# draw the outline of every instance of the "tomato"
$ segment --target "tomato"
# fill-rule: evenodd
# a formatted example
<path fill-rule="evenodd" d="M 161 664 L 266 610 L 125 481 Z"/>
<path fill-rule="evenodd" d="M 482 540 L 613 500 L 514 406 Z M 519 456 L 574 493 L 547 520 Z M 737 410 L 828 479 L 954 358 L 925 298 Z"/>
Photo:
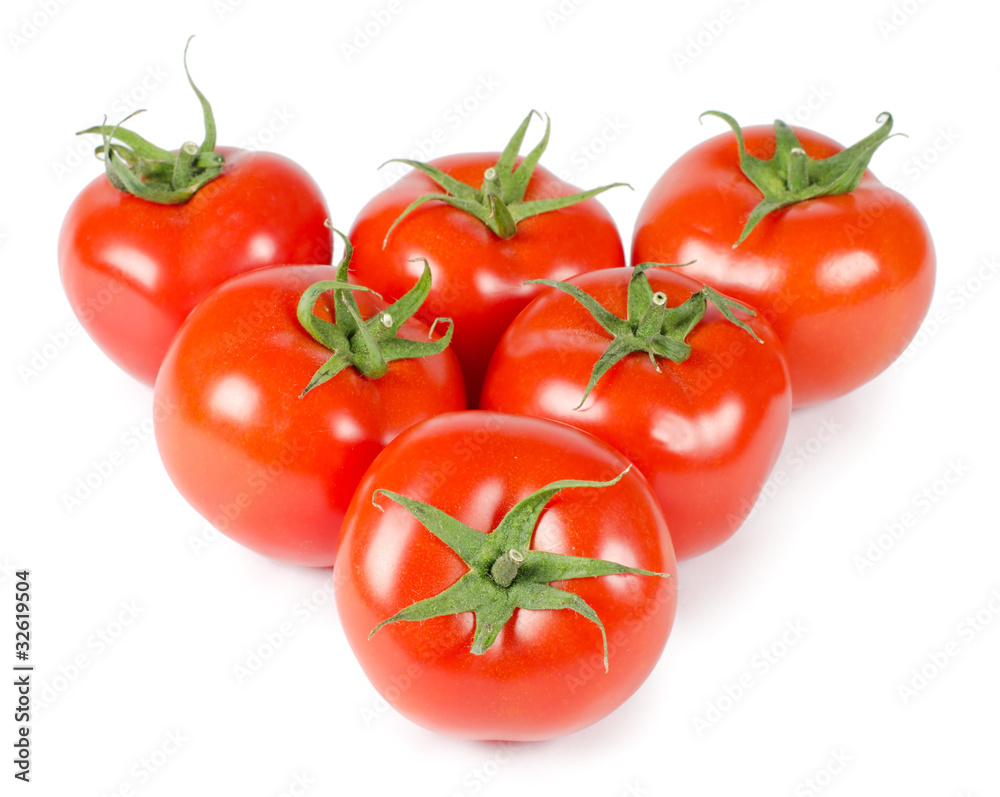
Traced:
<path fill-rule="evenodd" d="M 740 147 L 734 133 L 725 133 L 700 144 L 678 159 L 655 185 L 638 214 L 632 250 L 633 263 L 648 260 L 678 263 L 695 260 L 684 272 L 757 309 L 769 321 L 783 343 L 790 369 L 796 407 L 841 396 L 877 376 L 904 350 L 917 331 L 930 303 L 935 277 L 935 254 L 928 228 L 915 207 L 899 193 L 880 183 L 865 167 L 875 145 L 889 135 L 890 116 L 880 130 L 864 141 L 851 164 L 858 186 L 846 194 L 820 195 L 780 208 L 763 217 L 739 245 L 733 248 L 763 194 L 741 169 Z M 795 137 L 815 165 L 846 150 L 839 144 L 811 130 L 792 128 Z M 777 130 L 757 125 L 742 130 L 746 152 L 763 160 L 775 154 Z"/>
<path fill-rule="evenodd" d="M 330 266 L 274 266 L 235 277 L 212 291 L 184 322 L 166 356 L 155 387 L 155 435 L 164 466 L 177 488 L 198 512 L 233 539 L 262 554 L 301 565 L 326 566 L 333 564 L 339 527 L 359 479 L 380 450 L 405 428 L 434 414 L 464 408 L 464 387 L 457 359 L 446 349 L 430 356 L 391 361 L 380 378 L 369 378 L 346 366 L 316 387 L 314 374 L 336 358 L 301 326 L 295 311 L 304 291 L 319 280 L 333 280 L 339 272 Z M 428 327 L 412 319 L 402 324 L 400 336 L 432 349 L 441 342 L 428 343 Z M 384 319 L 383 304 L 371 292 L 352 293 L 362 314 Z M 316 311 L 325 322 L 333 318 L 321 301 Z"/>
<path fill-rule="evenodd" d="M 109 357 L 136 378 L 152 386 L 167 349 L 183 320 L 208 291 L 230 277 L 262 266 L 285 263 L 330 264 L 333 240 L 324 223 L 329 214 L 322 193 L 308 173 L 289 159 L 276 154 L 215 146 L 215 120 L 207 101 L 191 81 L 205 114 L 206 138 L 200 148 L 191 142 L 170 153 L 118 126 L 100 126 L 82 132 L 103 134 L 106 174 L 89 183 L 70 205 L 59 236 L 58 259 L 63 285 L 73 310 L 89 334 Z"/>
<path fill-rule="evenodd" d="M 613 344 L 613 336 L 575 296 L 551 289 L 532 302 L 513 322 L 498 345 L 485 382 L 481 404 L 484 409 L 550 418 L 592 433 L 621 451 L 649 480 L 667 519 L 677 556 L 682 559 L 705 552 L 729 538 L 748 515 L 779 454 L 790 421 L 791 395 L 788 370 L 778 339 L 765 320 L 754 317 L 744 329 L 724 316 L 744 311 L 672 269 L 652 268 L 645 270 L 610 269 L 577 276 L 562 288 L 579 292 L 620 319 L 604 323 L 622 325 L 626 315 L 633 321 L 662 308 L 667 325 L 653 318 L 657 331 L 673 326 L 679 332 L 658 349 L 648 348 L 649 329 L 634 336 L 626 329 Z M 608 350 L 619 358 L 603 359 Z M 686 347 L 675 354 L 678 340 Z M 706 305 L 705 291 L 715 306 Z"/>
<path fill-rule="evenodd" d="M 472 411 L 441 415 L 410 428 L 385 448 L 365 475 L 345 520 L 335 568 L 335 599 L 347 639 L 368 678 L 386 701 L 414 722 L 438 732 L 474 739 L 538 740 L 574 732 L 606 716 L 638 688 L 660 658 L 675 616 L 676 582 L 675 561 L 665 522 L 645 479 L 614 448 L 571 427 L 539 419 Z M 493 568 L 510 545 L 508 559 L 524 561 L 501 580 Z M 590 567 L 605 575 L 581 576 Z M 608 557 L 597 562 L 579 557 Z"/>
<path fill-rule="evenodd" d="M 410 259 L 424 256 L 431 264 L 434 289 L 419 315 L 426 323 L 436 316 L 452 317 L 456 328 L 453 346 L 465 373 L 469 406 L 475 406 L 492 351 L 507 325 L 541 289 L 522 284 L 532 278 L 565 279 L 577 273 L 626 264 L 620 238 L 610 213 L 591 197 L 606 187 L 578 194 L 574 188 L 540 166 L 533 165 L 541 153 L 538 148 L 527 159 L 514 159 L 517 146 L 502 153 L 457 154 L 436 159 L 428 165 L 406 162 L 418 167 L 368 202 L 357 217 L 349 236 L 357 248 L 355 267 L 358 280 L 390 298 L 400 295 L 420 272 Z M 497 224 L 484 207 L 509 207 L 513 214 L 539 200 L 547 202 L 572 196 L 574 203 L 518 220 L 513 229 L 495 231 L 486 223 Z M 461 190 L 446 178 L 450 177 L 471 193 L 482 183 L 483 187 L 460 208 L 447 203 L 440 184 L 450 185 L 451 194 Z M 521 165 L 525 167 L 519 176 L 525 179 L 523 201 L 510 199 L 515 195 L 509 186 Z M 492 194 L 484 172 L 494 168 L 495 180 L 505 183 Z M 438 197 L 402 216 L 411 205 L 427 195 Z M 519 146 L 530 115 L 512 140 Z M 539 147 L 544 150 L 548 131 Z"/>
<path fill-rule="evenodd" d="M 118 191 L 103 175 L 90 183 L 73 202 L 63 224 L 59 240 L 59 262 L 64 288 L 76 315 L 92 338 L 119 366 L 145 383 L 153 384 L 167 348 L 186 316 L 209 290 L 230 277 L 262 266 L 283 263 L 330 264 L 332 247 L 330 233 L 323 226 L 329 213 L 319 188 L 303 169 L 282 156 L 220 147 L 227 161 L 222 175 L 199 191 L 191 201 L 182 205 L 161 205 Z"/>

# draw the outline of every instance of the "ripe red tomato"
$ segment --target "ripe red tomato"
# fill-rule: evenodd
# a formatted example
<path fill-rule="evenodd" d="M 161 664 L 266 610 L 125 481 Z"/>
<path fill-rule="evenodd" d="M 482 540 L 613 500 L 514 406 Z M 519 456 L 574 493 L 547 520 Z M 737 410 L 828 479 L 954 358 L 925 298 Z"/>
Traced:
<path fill-rule="evenodd" d="M 104 174 L 87 185 L 70 207 L 60 232 L 58 256 L 64 289 L 79 320 L 98 345 L 123 369 L 152 386 L 167 348 L 184 319 L 208 291 L 229 277 L 263 266 L 282 263 L 330 264 L 332 248 L 331 232 L 323 226 L 329 212 L 318 186 L 302 168 L 280 155 L 227 148 L 217 149 L 225 158 L 224 172 L 183 204 L 160 204 L 117 190 Z"/>
<path fill-rule="evenodd" d="M 360 213 L 349 235 L 357 250 L 355 267 L 358 280 L 389 298 L 401 295 L 420 272 L 411 258 L 426 257 L 433 272 L 432 294 L 417 316 L 428 323 L 436 316 L 453 317 L 456 329 L 453 346 L 465 373 L 469 406 L 475 406 L 493 348 L 512 319 L 541 289 L 522 284 L 532 278 L 566 279 L 580 272 L 625 265 L 621 241 L 611 214 L 594 199 L 519 220 L 513 237 L 503 238 L 470 213 L 439 200 L 420 205 L 398 223 L 387 238 L 390 228 L 411 204 L 427 194 L 442 195 L 441 186 L 417 168 L 368 202 Z M 465 185 L 470 191 L 484 183 L 484 172 L 497 164 L 502 153 L 457 154 L 434 160 L 429 165 Z M 523 199 L 525 203 L 572 195 L 578 190 L 538 165 L 529 179 Z M 509 149 L 511 162 L 507 169 L 523 162 Z M 522 137 L 528 118 L 518 132 Z"/>
<path fill-rule="evenodd" d="M 780 453 L 790 417 L 791 393 L 787 366 L 776 335 L 762 318 L 748 320 L 762 344 L 711 306 L 683 340 L 691 349 L 681 363 L 657 355 L 655 366 L 645 347 L 626 354 L 600 377 L 579 409 L 595 368 L 614 338 L 579 301 L 561 291 L 549 290 L 531 303 L 513 322 L 498 345 L 485 381 L 481 404 L 484 409 L 549 418 L 591 432 L 619 450 L 640 469 L 651 484 L 666 517 L 678 558 L 684 559 L 705 552 L 729 538 L 742 523 Z M 610 269 L 577 276 L 569 281 L 619 318 L 640 319 L 651 302 L 630 303 L 632 270 Z M 665 298 L 664 308 L 676 308 L 700 293 L 701 284 L 671 269 L 652 268 L 644 272 L 650 287 Z M 688 329 L 691 318 L 684 314 L 679 327 Z M 637 336 L 641 345 L 649 332 Z"/>
<path fill-rule="evenodd" d="M 348 366 L 300 398 L 317 370 L 331 359 L 331 351 L 309 336 L 295 314 L 302 293 L 315 282 L 334 279 L 339 272 L 330 266 L 275 266 L 234 277 L 211 292 L 186 319 L 168 352 L 156 383 L 156 439 L 165 468 L 179 491 L 197 511 L 230 537 L 264 555 L 302 565 L 331 566 L 341 521 L 362 474 L 383 447 L 409 425 L 438 413 L 464 408 L 464 388 L 458 360 L 447 350 L 426 358 L 393 360 L 381 378 L 367 378 Z M 429 347 L 427 326 L 410 319 L 402 324 L 402 337 Z M 353 293 L 363 316 L 375 314 L 385 306 L 370 293 Z M 327 322 L 333 317 L 321 300 L 315 311 Z"/>
<path fill-rule="evenodd" d="M 684 272 L 757 309 L 769 321 L 783 343 L 790 369 L 795 407 L 821 401 L 847 393 L 878 375 L 907 347 L 928 310 L 934 285 L 935 255 L 927 225 L 909 201 L 864 170 L 856 189 L 847 193 L 812 198 L 776 210 L 764 217 L 739 245 L 733 248 L 762 194 L 741 170 L 737 138 L 729 131 L 700 144 L 676 161 L 655 185 L 639 212 L 632 249 L 632 262 L 655 261 L 678 263 L 695 260 Z M 763 160 L 776 153 L 776 129 L 759 125 L 743 129 L 746 151 Z M 810 158 L 826 159 L 845 150 L 838 143 L 808 129 L 792 128 Z M 879 132 L 883 141 L 891 124 L 891 116 Z"/>
<path fill-rule="evenodd" d="M 96 154 L 104 161 L 106 175 L 91 182 L 70 206 L 60 234 L 58 256 L 64 289 L 82 325 L 110 358 L 138 379 L 152 385 L 169 344 L 186 316 L 211 289 L 230 277 L 263 266 L 283 263 L 330 264 L 333 239 L 325 225 L 328 212 L 319 187 L 301 167 L 279 155 L 216 146 L 216 125 L 211 105 L 188 73 L 187 54 L 190 38 L 184 52 L 184 70 L 203 111 L 205 135 L 201 146 L 189 141 L 173 152 L 159 147 L 119 124 L 92 127 L 79 134 L 101 134 L 103 141 Z"/>
<path fill-rule="evenodd" d="M 434 731 L 475 739 L 536 740 L 572 733 L 608 715 L 638 688 L 658 661 L 673 623 L 677 579 L 656 576 L 675 573 L 675 561 L 665 523 L 645 479 L 621 455 L 604 442 L 569 427 L 540 419 L 471 411 L 438 416 L 408 429 L 385 448 L 364 476 L 345 520 L 335 568 L 335 598 L 346 636 L 365 673 L 382 696 L 409 719 Z M 499 586 L 490 575 L 491 544 L 506 549 L 516 528 L 524 562 L 507 588 Z M 601 557 L 608 576 L 582 577 L 565 574 L 548 586 L 537 584 L 555 575 L 554 554 L 570 555 L 569 568 L 583 567 L 575 557 Z M 551 490 L 530 502 L 533 512 L 518 502 L 563 479 L 590 480 L 590 485 Z M 414 604 L 430 599 L 448 589 L 451 606 L 421 612 Z M 580 613 L 588 606 L 604 626 L 607 648 L 597 623 Z M 646 575 L 622 572 L 620 564 L 652 572 Z M 522 522 L 504 526 L 503 519 L 514 516 Z M 519 602 L 536 604 L 536 608 L 512 608 Z M 544 576 L 539 561 L 553 569 Z"/>

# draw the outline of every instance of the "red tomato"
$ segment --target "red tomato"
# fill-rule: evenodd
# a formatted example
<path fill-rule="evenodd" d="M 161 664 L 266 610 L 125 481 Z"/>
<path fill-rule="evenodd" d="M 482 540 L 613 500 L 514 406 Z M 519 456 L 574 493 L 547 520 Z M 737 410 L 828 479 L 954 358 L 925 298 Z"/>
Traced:
<path fill-rule="evenodd" d="M 741 171 L 735 134 L 728 132 L 700 144 L 676 161 L 655 185 L 638 214 L 632 251 L 633 262 L 652 261 L 678 263 L 695 260 L 684 272 L 753 307 L 769 321 L 783 343 L 790 369 L 795 407 L 821 401 L 847 393 L 881 373 L 904 350 L 917 331 L 930 303 L 935 275 L 935 254 L 927 226 L 912 204 L 866 171 L 851 193 L 813 198 L 772 212 L 736 248 L 732 248 L 762 194 Z M 770 158 L 775 150 L 775 130 L 767 125 L 743 129 L 747 151 L 762 159 Z M 792 128 L 809 157 L 828 158 L 844 148 L 830 139 L 803 128 Z"/>
<path fill-rule="evenodd" d="M 363 478 L 345 521 L 335 568 L 335 597 L 347 638 L 368 678 L 387 701 L 415 723 L 442 733 L 474 739 L 538 740 L 570 733 L 599 720 L 620 705 L 644 681 L 662 653 L 675 613 L 676 579 L 627 573 L 566 579 L 550 584 L 575 602 L 582 598 L 603 624 L 607 639 L 606 661 L 597 624 L 573 610 L 514 608 L 510 618 L 489 626 L 486 607 L 436 617 L 420 622 L 391 622 L 372 634 L 377 625 L 414 603 L 435 596 L 464 578 L 476 580 L 463 558 L 430 531 L 435 511 L 423 526 L 399 501 L 378 491 L 389 491 L 427 504 L 467 525 L 466 533 L 486 545 L 499 533 L 498 524 L 522 499 L 560 479 L 612 480 L 630 464 L 607 444 L 567 426 L 539 419 L 466 411 L 439 416 L 411 428 L 386 447 Z M 673 574 L 675 562 L 666 526 L 646 480 L 633 468 L 612 485 L 561 489 L 538 510 L 541 518 L 526 525 L 530 546 L 523 558 L 568 554 L 577 557 L 598 557 L 661 574 Z M 497 635 L 483 653 L 472 653 L 474 642 L 481 634 Z M 530 565 L 524 564 L 509 589 L 515 589 Z"/>
<path fill-rule="evenodd" d="M 412 202 L 428 193 L 441 193 L 441 187 L 416 169 L 370 200 L 360 213 L 349 235 L 357 250 L 354 265 L 358 280 L 389 298 L 401 295 L 418 275 L 421 267 L 410 262 L 411 258 L 427 257 L 433 273 L 433 289 L 418 317 L 428 323 L 436 316 L 452 317 L 456 330 L 453 347 L 462 365 L 466 381 L 469 406 L 475 406 L 493 348 L 512 319 L 541 289 L 522 283 L 533 278 L 566 279 L 580 272 L 625 265 L 621 241 L 611 215 L 594 199 L 525 219 L 517 224 L 516 234 L 505 240 L 464 211 L 438 201 L 427 202 L 398 223 L 383 247 L 389 228 Z M 447 156 L 430 162 L 432 166 L 476 189 L 483 183 L 485 170 L 495 165 L 501 153 L 479 153 Z M 529 181 L 524 201 L 569 196 L 578 190 L 538 165 Z"/>
<path fill-rule="evenodd" d="M 329 212 L 318 186 L 302 168 L 281 155 L 219 147 L 226 160 L 222 174 L 202 188 L 185 204 L 162 205 L 119 191 L 104 174 L 91 182 L 72 203 L 61 229 L 58 256 L 63 285 L 77 317 L 96 343 L 123 369 L 152 386 L 167 348 L 184 319 L 207 292 L 227 278 L 263 266 L 281 263 L 330 264 L 332 249 L 331 232 L 323 226 Z"/>
<path fill-rule="evenodd" d="M 336 269 L 322 266 L 276 266 L 237 276 L 212 291 L 184 322 L 167 354 L 156 383 L 156 439 L 165 468 L 180 492 L 202 515 L 230 537 L 264 555 L 301 565 L 326 566 L 333 564 L 339 527 L 355 488 L 366 468 L 389 441 L 410 425 L 437 413 L 464 408 L 464 389 L 458 360 L 447 350 L 429 357 L 393 361 L 383 377 L 370 380 L 349 367 L 300 398 L 300 394 L 331 354 L 302 328 L 295 313 L 299 297 L 314 282 L 336 278 Z M 385 307 L 371 293 L 355 293 L 362 314 L 368 316 Z M 427 341 L 428 329 L 412 319 L 403 324 L 404 338 Z M 328 321 L 331 317 L 320 302 L 316 311 Z"/>
<path fill-rule="evenodd" d="M 602 375 L 581 407 L 577 410 L 596 364 L 613 339 L 582 304 L 565 293 L 551 289 L 532 302 L 511 325 L 497 347 L 485 382 L 481 404 L 484 409 L 543 417 L 566 423 L 600 437 L 634 462 L 650 482 L 667 519 L 678 558 L 688 558 L 711 549 L 730 537 L 749 513 L 780 452 L 790 418 L 791 396 L 787 365 L 776 337 L 766 321 L 756 317 L 748 322 L 764 344 L 728 320 L 712 305 L 686 338 L 691 354 L 681 363 L 657 356 L 655 367 L 646 350 L 629 353 Z M 625 318 L 631 270 L 610 269 L 574 277 L 571 281 L 614 315 Z M 698 282 L 669 269 L 651 268 L 645 273 L 653 290 L 665 294 L 667 308 L 678 307 L 703 287 Z"/>

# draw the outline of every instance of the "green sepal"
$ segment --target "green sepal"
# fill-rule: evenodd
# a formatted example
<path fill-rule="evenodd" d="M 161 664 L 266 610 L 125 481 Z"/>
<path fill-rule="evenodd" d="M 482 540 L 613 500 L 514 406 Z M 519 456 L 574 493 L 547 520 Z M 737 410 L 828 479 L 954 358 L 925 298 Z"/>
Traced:
<path fill-rule="evenodd" d="M 736 325 L 752 336 L 759 344 L 764 342 L 750 326 L 735 315 L 736 310 L 752 317 L 757 314 L 749 307 L 737 301 L 724 296 L 707 285 L 703 285 L 701 293 L 705 299 L 716 307 L 726 320 Z"/>
<path fill-rule="evenodd" d="M 373 493 L 372 500 L 373 505 L 380 510 L 384 511 L 375 499 L 380 495 L 384 495 L 404 508 L 435 536 L 457 554 L 463 562 L 471 567 L 476 556 L 483 546 L 485 534 L 462 523 L 436 507 L 385 489 L 378 489 Z"/>
<path fill-rule="evenodd" d="M 573 409 L 578 411 L 583 405 L 593 389 L 604 374 L 620 361 L 633 352 L 641 351 L 645 348 L 642 341 L 630 333 L 615 338 L 602 354 L 594 366 L 584 393 L 579 402 Z"/>
<path fill-rule="evenodd" d="M 629 471 L 630 467 L 609 481 L 561 480 L 548 484 L 520 501 L 507 513 L 492 533 L 483 533 L 464 524 L 436 507 L 385 489 L 376 490 L 372 497 L 373 505 L 382 509 L 375 499 L 380 495 L 390 498 L 411 514 L 432 534 L 461 558 L 469 570 L 453 584 L 438 594 L 411 604 L 375 626 L 368 639 L 387 624 L 404 621 L 418 621 L 472 611 L 476 620 L 470 652 L 478 656 L 489 649 L 515 610 L 552 610 L 567 609 L 577 612 L 598 626 L 602 639 L 605 671 L 608 667 L 608 649 L 605 629 L 595 610 L 576 594 L 551 586 L 550 582 L 622 574 L 663 577 L 668 575 L 603 560 L 530 550 L 531 539 L 541 513 L 550 500 L 561 490 L 586 487 L 603 488 L 616 484 Z M 494 565 L 511 550 L 524 559 L 510 582 L 503 586 L 491 575 Z"/>
<path fill-rule="evenodd" d="M 637 568 L 628 567 L 614 562 L 531 550 L 527 550 L 523 553 L 525 560 L 519 571 L 527 580 L 547 583 L 558 580 L 570 580 L 579 578 L 628 573 L 649 576 L 657 576 L 662 574 Z"/>
<path fill-rule="evenodd" d="M 533 109 L 525 118 L 505 147 L 494 166 L 485 171 L 483 183 L 479 189 L 454 178 L 430 164 L 408 159 L 393 159 L 385 163 L 397 162 L 409 165 L 427 176 L 443 189 L 443 193 L 429 193 L 416 199 L 393 221 L 383 241 L 384 249 L 397 225 L 421 205 L 431 201 L 444 202 L 475 217 L 500 238 L 509 239 L 515 235 L 518 223 L 530 217 L 575 205 L 614 187 L 629 185 L 625 183 L 615 183 L 564 197 L 553 197 L 524 202 L 524 197 L 532 175 L 548 144 L 550 131 L 550 120 L 546 116 L 546 128 L 542 139 L 514 169 L 514 163 L 532 117 L 541 115 Z"/>
<path fill-rule="evenodd" d="M 753 210 L 733 248 L 742 243 L 760 221 L 771 212 L 796 203 L 821 196 L 830 196 L 849 193 L 856 189 L 876 149 L 890 137 L 893 122 L 891 114 L 884 112 L 875 119 L 881 126 L 864 139 L 832 156 L 824 159 L 812 159 L 806 153 L 791 127 L 781 120 L 775 120 L 775 152 L 771 159 L 765 160 L 751 155 L 746 149 L 741 128 L 733 117 L 720 111 L 705 111 L 700 118 L 709 115 L 718 117 L 728 124 L 736 136 L 742 173 L 763 193 L 763 199 Z"/>
<path fill-rule="evenodd" d="M 96 149 L 95 155 L 104 160 L 107 177 L 115 188 L 143 199 L 160 204 L 182 204 L 191 199 L 198 190 L 221 175 L 225 162 L 224 156 L 216 151 L 216 129 L 214 117 L 210 104 L 191 78 L 186 58 L 192 36 L 188 39 L 184 52 L 184 67 L 188 80 L 202 107 L 205 135 L 201 146 L 187 141 L 175 153 L 156 146 L 132 131 L 122 128 L 121 124 L 142 111 L 133 112 L 117 125 L 102 124 L 80 131 L 76 135 L 97 134 L 102 136 L 104 143 Z"/>
<path fill-rule="evenodd" d="M 314 374 L 302 392 L 300 398 L 349 367 L 353 367 L 367 378 L 376 379 L 388 372 L 388 363 L 398 360 L 432 356 L 445 350 L 452 339 L 453 325 L 448 318 L 437 318 L 429 333 L 433 333 L 438 322 L 448 322 L 448 331 L 438 340 L 418 341 L 397 337 L 401 326 L 415 314 L 429 294 L 432 276 L 427 261 L 417 282 L 406 294 L 383 310 L 366 319 L 362 318 L 354 293 L 358 291 L 377 293 L 366 287 L 350 284 L 348 280 L 349 264 L 353 254 L 353 247 L 346 236 L 327 222 L 327 226 L 342 239 L 345 245 L 344 254 L 336 267 L 336 279 L 319 281 L 309 286 L 300 297 L 296 312 L 300 325 L 319 343 L 331 351 L 331 356 Z M 334 319 L 333 323 L 315 313 L 316 302 L 330 293 L 328 306 Z"/>
<path fill-rule="evenodd" d="M 600 631 L 602 640 L 604 670 L 608 672 L 608 649 L 606 632 L 602 622 L 593 608 L 578 595 L 543 584 L 530 582 L 520 582 L 512 586 L 520 607 L 531 610 L 552 610 L 569 609 L 578 613 L 596 625 Z M 660 577 L 665 574 L 653 574 Z"/>
<path fill-rule="evenodd" d="M 555 288 L 570 295 L 586 308 L 594 318 L 606 331 L 615 336 L 622 335 L 631 330 L 627 320 L 619 317 L 607 310 L 595 299 L 580 288 L 567 282 L 545 279 L 535 279 L 526 281 L 525 285 L 540 284 Z"/>
<path fill-rule="evenodd" d="M 574 410 L 579 410 L 601 378 L 622 359 L 635 352 L 645 352 L 658 372 L 657 355 L 680 364 L 687 359 L 692 350 L 684 340 L 703 318 L 709 303 L 713 304 L 727 320 L 747 332 L 758 342 L 763 342 L 748 324 L 734 314 L 738 311 L 752 317 L 757 315 L 752 309 L 719 293 L 706 285 L 678 307 L 666 308 L 666 295 L 653 291 L 645 272 L 650 267 L 683 267 L 691 263 L 675 264 L 644 262 L 634 266 L 627 290 L 627 318 L 620 318 L 605 308 L 593 297 L 572 283 L 543 279 L 530 280 L 523 284 L 544 284 L 566 293 L 588 310 L 594 319 L 613 339 L 595 364 L 582 398 Z"/>

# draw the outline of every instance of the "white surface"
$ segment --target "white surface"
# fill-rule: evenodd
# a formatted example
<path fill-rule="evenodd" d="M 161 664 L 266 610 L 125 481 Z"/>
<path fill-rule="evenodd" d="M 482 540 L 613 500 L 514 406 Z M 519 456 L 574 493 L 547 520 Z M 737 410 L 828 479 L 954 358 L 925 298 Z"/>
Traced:
<path fill-rule="evenodd" d="M 996 349 L 1000 279 L 977 281 L 983 258 L 997 259 L 998 6 L 981 2 L 791 2 L 643 3 L 634 0 L 487 4 L 430 0 L 338 4 L 225 0 L 161 3 L 7 0 L 0 30 L 5 178 L 0 207 L 4 511 L 0 563 L 33 570 L 35 688 L 33 783 L 9 789 L 14 765 L 0 766 L 3 794 L 283 795 L 578 793 L 589 794 L 998 796 L 1000 633 Z M 779 468 L 787 480 L 726 546 L 682 566 L 676 627 L 657 671 L 625 707 L 587 731 L 549 743 L 502 747 L 436 737 L 383 708 L 350 654 L 324 587 L 328 574 L 274 564 L 222 538 L 194 553 L 206 526 L 170 486 L 150 433 L 151 393 L 113 366 L 85 335 L 63 335 L 73 318 L 59 283 L 54 249 L 62 216 L 78 190 L 101 171 L 73 131 L 144 106 L 137 130 L 167 147 L 200 134 L 199 110 L 181 70 L 181 50 L 192 32 L 192 73 L 215 106 L 221 144 L 261 142 L 306 166 L 324 188 L 335 223 L 346 229 L 364 202 L 387 183 L 376 167 L 388 157 L 498 149 L 530 107 L 551 113 L 554 133 L 543 163 L 584 187 L 625 179 L 635 186 L 604 197 L 627 243 L 644 194 L 675 157 L 725 126 L 697 114 L 718 107 L 748 125 L 783 116 L 850 144 L 873 130 L 877 113 L 889 109 L 908 138 L 891 139 L 874 157 L 872 169 L 884 182 L 898 181 L 929 222 L 938 250 L 939 276 L 932 313 L 940 314 L 907 361 L 850 396 L 795 414 Z M 68 513 L 61 496 L 116 450 L 123 462 L 82 506 Z M 853 559 L 907 510 L 917 519 L 876 565 L 860 574 Z M 292 631 L 276 655 L 242 684 L 233 670 L 285 622 Z M 896 689 L 948 644 L 958 654 L 906 705 Z M 0 588 L 0 662 L 13 666 L 13 581 L 6 571 Z M 391 21 L 348 60 L 343 48 L 367 20 L 391 7 Z M 753 685 L 701 735 L 695 723 L 741 679 Z M 691 63 L 679 69 L 673 56 L 709 27 L 720 31 Z M 10 761 L 15 692 L 3 689 L 2 744 Z M 933 504 L 917 497 L 948 473 L 952 462 L 964 470 Z M 62 345 L 37 375 L 25 379 L 23 368 L 53 339 Z M 11 40 L 35 17 L 46 22 L 29 40 Z M 964 619 L 979 612 L 986 622 L 977 633 Z M 765 668 L 760 651 L 774 648 L 775 663 Z M 453 105 L 479 106 L 464 119 Z"/>

